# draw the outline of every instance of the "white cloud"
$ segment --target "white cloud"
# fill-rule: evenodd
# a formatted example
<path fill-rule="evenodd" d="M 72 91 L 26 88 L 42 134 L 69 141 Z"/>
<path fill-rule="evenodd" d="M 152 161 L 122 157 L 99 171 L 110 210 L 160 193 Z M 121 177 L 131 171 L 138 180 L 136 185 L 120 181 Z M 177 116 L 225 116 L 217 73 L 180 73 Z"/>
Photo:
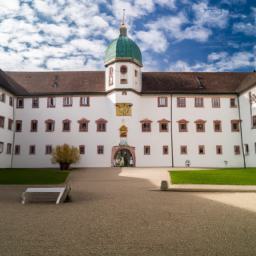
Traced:
<path fill-rule="evenodd" d="M 215 52 L 208 55 L 208 62 L 197 62 L 194 64 L 190 64 L 184 61 L 179 60 L 174 63 L 171 63 L 169 67 L 169 71 L 185 71 L 210 72 L 229 71 L 236 70 L 242 68 L 249 68 L 253 69 L 255 65 L 255 55 L 251 52 L 247 52 L 243 51 L 245 52 L 238 52 L 230 55 L 226 52 L 221 52 L 217 53 Z"/>
<path fill-rule="evenodd" d="M 165 37 L 164 33 L 160 32 L 162 31 L 152 30 L 148 30 L 150 31 L 140 31 L 136 33 L 136 37 L 138 38 L 141 48 L 143 51 L 148 50 L 152 50 L 156 52 L 163 52 L 167 50 L 168 44 L 167 40 Z"/>
<path fill-rule="evenodd" d="M 19 0 L 3 0 L 1 1 L 0 2 L 0 10 L 1 16 L 8 15 L 12 15 L 16 13 L 19 9 Z"/>
<path fill-rule="evenodd" d="M 206 25 L 210 27 L 215 27 L 224 28 L 227 26 L 229 17 L 229 11 L 224 9 L 221 9 L 216 7 L 212 7 L 207 4 L 207 2 L 201 2 L 199 3 L 194 3 L 192 6 L 192 10 L 194 11 L 195 15 L 195 19 L 194 23 L 198 25 L 202 26 Z"/>
<path fill-rule="evenodd" d="M 233 27 L 234 32 L 238 32 L 243 33 L 250 36 L 256 36 L 256 24 L 248 23 L 239 22 L 239 23 L 234 24 Z"/>

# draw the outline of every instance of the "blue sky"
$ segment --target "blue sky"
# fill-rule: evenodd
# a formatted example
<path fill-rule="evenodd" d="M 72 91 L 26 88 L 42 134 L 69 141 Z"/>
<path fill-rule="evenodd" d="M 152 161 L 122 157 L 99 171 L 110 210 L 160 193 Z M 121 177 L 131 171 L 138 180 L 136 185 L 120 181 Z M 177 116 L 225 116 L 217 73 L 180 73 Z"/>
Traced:
<path fill-rule="evenodd" d="M 113 39 L 117 37 L 122 14 L 122 9 L 126 8 L 126 21 L 128 28 L 128 35 L 139 45 L 143 57 L 144 71 L 253 71 L 256 67 L 256 0 L 220 0 L 216 1 L 206 0 L 201 1 L 183 0 L 133 0 L 129 1 L 119 0 L 33 0 L 0 0 L 0 68 L 4 70 L 26 70 L 30 71 L 45 70 L 104 70 L 104 65 L 103 61 L 105 49 Z"/>

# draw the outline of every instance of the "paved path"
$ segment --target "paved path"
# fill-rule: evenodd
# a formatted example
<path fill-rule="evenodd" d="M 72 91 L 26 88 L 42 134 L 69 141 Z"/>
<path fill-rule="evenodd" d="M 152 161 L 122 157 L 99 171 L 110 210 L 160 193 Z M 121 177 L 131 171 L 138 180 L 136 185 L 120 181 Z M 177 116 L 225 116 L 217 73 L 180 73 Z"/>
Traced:
<path fill-rule="evenodd" d="M 39 204 L 21 205 L 18 200 L 23 187 L 9 188 L 0 188 L 0 256 L 42 255 L 81 256 L 91 255 L 100 256 L 129 255 L 133 256 L 148 255 L 146 256 L 193 255 L 230 255 L 234 256 L 239 255 L 256 255 L 255 241 L 256 237 L 256 215 L 254 211 L 245 210 L 201 196 L 196 193 L 162 192 L 153 191 L 154 187 L 149 180 L 119 176 L 121 169 L 86 169 L 72 172 L 71 181 L 73 202 L 61 205 Z"/>

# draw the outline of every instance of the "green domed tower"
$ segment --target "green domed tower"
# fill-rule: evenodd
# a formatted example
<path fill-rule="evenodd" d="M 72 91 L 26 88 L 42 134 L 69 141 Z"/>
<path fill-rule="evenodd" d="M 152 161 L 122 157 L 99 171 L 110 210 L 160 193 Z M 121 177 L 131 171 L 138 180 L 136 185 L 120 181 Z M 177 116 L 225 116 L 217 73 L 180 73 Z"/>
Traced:
<path fill-rule="evenodd" d="M 126 27 L 123 23 L 120 28 L 120 34 L 118 38 L 112 41 L 110 45 L 108 47 L 105 52 L 105 57 L 104 61 L 105 65 L 106 66 L 116 61 L 127 61 L 132 62 L 136 64 L 141 67 L 142 67 L 142 57 L 141 52 L 139 48 L 136 43 L 127 36 L 127 29 Z"/>
<path fill-rule="evenodd" d="M 141 52 L 139 48 L 136 43 L 127 36 L 127 28 L 123 21 L 120 27 L 120 34 L 118 38 L 112 41 L 106 50 L 105 53 L 104 63 L 106 68 L 105 79 L 105 84 L 106 90 L 111 90 L 116 88 L 121 89 L 133 89 L 137 91 L 141 91 L 141 77 L 142 57 Z"/>

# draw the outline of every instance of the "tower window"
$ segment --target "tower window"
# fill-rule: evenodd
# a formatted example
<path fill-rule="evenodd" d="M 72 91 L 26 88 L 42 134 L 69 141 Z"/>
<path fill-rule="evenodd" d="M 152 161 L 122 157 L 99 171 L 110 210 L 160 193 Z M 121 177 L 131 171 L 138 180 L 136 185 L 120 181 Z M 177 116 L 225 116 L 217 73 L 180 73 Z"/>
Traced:
<path fill-rule="evenodd" d="M 127 79 L 121 79 L 120 82 L 122 84 L 127 84 L 127 82 L 128 84 Z"/>
<path fill-rule="evenodd" d="M 113 85 L 113 67 L 110 67 L 109 70 L 109 84 L 110 86 Z"/>
<path fill-rule="evenodd" d="M 135 77 L 138 77 L 138 72 L 139 71 L 135 70 Z"/>
<path fill-rule="evenodd" d="M 120 70 L 121 74 L 126 74 L 127 72 L 127 66 L 123 65 L 120 67 Z"/>

